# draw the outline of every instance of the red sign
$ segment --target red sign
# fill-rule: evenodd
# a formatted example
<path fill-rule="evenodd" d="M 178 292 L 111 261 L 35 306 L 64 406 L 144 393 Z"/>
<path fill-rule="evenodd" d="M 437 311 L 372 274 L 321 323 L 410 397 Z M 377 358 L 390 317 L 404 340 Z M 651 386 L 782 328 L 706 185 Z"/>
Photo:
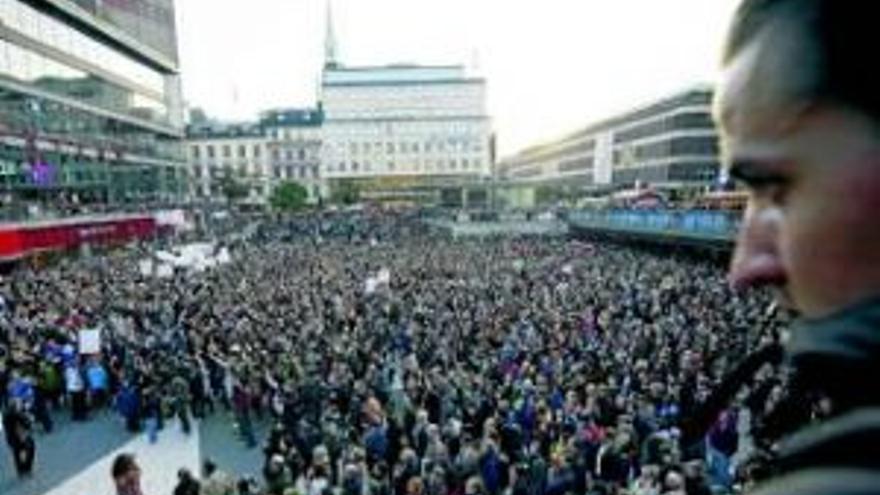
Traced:
<path fill-rule="evenodd" d="M 84 244 L 105 245 L 152 237 L 157 233 L 157 223 L 151 215 L 138 215 L 136 216 L 114 216 L 74 218 L 55 221 L 13 225 L 6 227 L 0 227 L 0 260 L 16 259 L 38 251 L 58 251 L 76 248 Z"/>

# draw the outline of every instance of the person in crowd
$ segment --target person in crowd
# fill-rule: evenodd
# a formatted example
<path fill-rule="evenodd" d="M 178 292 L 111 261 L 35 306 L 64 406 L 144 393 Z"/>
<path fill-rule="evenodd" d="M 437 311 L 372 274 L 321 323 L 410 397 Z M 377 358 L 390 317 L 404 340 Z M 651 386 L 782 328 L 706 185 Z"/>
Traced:
<path fill-rule="evenodd" d="M 143 495 L 141 484 L 141 470 L 132 454 L 124 453 L 115 457 L 111 469 L 111 474 L 116 490 L 117 495 Z"/>
<path fill-rule="evenodd" d="M 201 487 L 199 482 L 189 470 L 185 468 L 182 468 L 178 471 L 177 476 L 178 482 L 173 491 L 173 495 L 200 495 Z"/>
<path fill-rule="evenodd" d="M 223 471 L 210 459 L 206 459 L 203 463 L 202 468 L 203 477 L 200 491 L 201 495 L 235 495 L 237 487 L 235 478 Z"/>
<path fill-rule="evenodd" d="M 32 433 L 32 424 L 25 410 L 24 402 L 19 398 L 14 398 L 7 406 L 2 415 L 2 425 L 6 440 L 12 454 L 16 471 L 19 477 L 27 477 L 31 475 L 36 455 L 36 447 Z"/>

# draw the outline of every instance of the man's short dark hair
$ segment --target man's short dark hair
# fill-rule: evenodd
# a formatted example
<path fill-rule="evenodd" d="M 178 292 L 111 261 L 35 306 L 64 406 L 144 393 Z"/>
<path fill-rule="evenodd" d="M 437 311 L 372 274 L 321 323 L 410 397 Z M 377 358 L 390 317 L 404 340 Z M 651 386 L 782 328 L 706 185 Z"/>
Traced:
<path fill-rule="evenodd" d="M 809 103 L 818 102 L 840 104 L 859 111 L 880 123 L 880 80 L 872 64 L 876 54 L 876 3 L 864 1 L 818 0 L 742 0 L 735 14 L 723 51 L 723 64 L 728 64 L 752 41 L 766 30 L 787 29 L 787 34 L 799 36 L 796 60 L 791 61 L 796 77 L 810 75 L 814 80 L 802 82 L 809 88 L 809 94 L 799 95 L 810 99 Z M 797 65 L 816 64 L 809 71 Z"/>
<path fill-rule="evenodd" d="M 111 470 L 112 477 L 115 479 L 122 477 L 131 471 L 138 468 L 138 466 L 133 455 L 131 454 L 124 453 L 118 455 L 113 462 Z"/>

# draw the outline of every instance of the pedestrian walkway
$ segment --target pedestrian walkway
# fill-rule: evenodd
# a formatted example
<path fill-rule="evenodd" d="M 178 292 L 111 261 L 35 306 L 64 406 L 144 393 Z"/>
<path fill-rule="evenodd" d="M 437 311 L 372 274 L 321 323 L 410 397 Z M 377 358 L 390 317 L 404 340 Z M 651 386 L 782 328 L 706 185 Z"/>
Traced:
<path fill-rule="evenodd" d="M 62 495 L 101 495 L 114 493 L 110 471 L 113 459 L 121 452 L 134 452 L 143 471 L 144 493 L 151 494 L 171 493 L 176 480 L 176 474 L 180 468 L 187 467 L 198 476 L 202 459 L 210 458 L 229 473 L 259 475 L 262 464 L 262 454 L 260 448 L 246 449 L 236 434 L 232 420 L 226 413 L 219 413 L 193 425 L 193 433 L 189 436 L 182 433 L 179 423 L 175 420 L 170 421 L 160 433 L 158 442 L 150 446 L 144 433 L 133 435 L 125 431 L 122 420 L 106 411 L 95 415 L 86 423 L 72 423 L 63 415 L 59 415 L 56 429 L 52 434 L 37 434 L 37 457 L 33 477 L 21 479 L 16 476 L 6 444 L 0 446 L 0 492 L 4 495 L 34 495 L 39 494 Z M 258 440 L 262 441 L 265 435 L 266 425 L 258 420 L 255 424 Z"/>
<path fill-rule="evenodd" d="M 122 453 L 133 453 L 142 471 L 142 491 L 147 494 L 165 494 L 172 493 L 177 481 L 177 473 L 179 469 L 185 467 L 198 475 L 200 462 L 199 441 L 199 429 L 195 427 L 190 435 L 185 435 L 174 421 L 162 431 L 158 443 L 150 444 L 145 435 L 139 435 L 120 447 L 108 453 L 84 470 L 46 493 L 46 495 L 66 495 L 111 494 L 116 492 L 110 475 L 112 463 L 115 457 Z"/>
<path fill-rule="evenodd" d="M 37 450 L 33 477 L 20 480 L 15 473 L 11 455 L 5 443 L 0 444 L 0 492 L 4 495 L 32 495 L 44 493 L 84 469 L 88 466 L 133 438 L 117 418 L 109 414 L 95 414 L 88 422 L 80 423 L 69 422 L 69 414 L 55 414 L 55 430 L 50 434 L 36 433 Z"/>

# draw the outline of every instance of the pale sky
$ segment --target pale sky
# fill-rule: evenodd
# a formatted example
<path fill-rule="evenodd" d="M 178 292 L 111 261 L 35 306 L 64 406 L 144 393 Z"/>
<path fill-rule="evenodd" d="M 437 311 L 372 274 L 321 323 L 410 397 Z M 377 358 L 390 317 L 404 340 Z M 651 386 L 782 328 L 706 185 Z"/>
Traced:
<path fill-rule="evenodd" d="M 711 82 L 716 78 L 720 44 L 737 0 L 333 0 L 333 16 L 341 63 L 348 65 L 397 63 L 464 64 L 488 80 L 488 106 L 502 156 L 580 128 L 592 122 L 700 82 Z M 326 0 L 177 0 L 179 46 L 185 98 L 191 107 L 203 107 L 212 117 L 247 121 L 266 108 L 314 105 L 323 54 Z"/>

